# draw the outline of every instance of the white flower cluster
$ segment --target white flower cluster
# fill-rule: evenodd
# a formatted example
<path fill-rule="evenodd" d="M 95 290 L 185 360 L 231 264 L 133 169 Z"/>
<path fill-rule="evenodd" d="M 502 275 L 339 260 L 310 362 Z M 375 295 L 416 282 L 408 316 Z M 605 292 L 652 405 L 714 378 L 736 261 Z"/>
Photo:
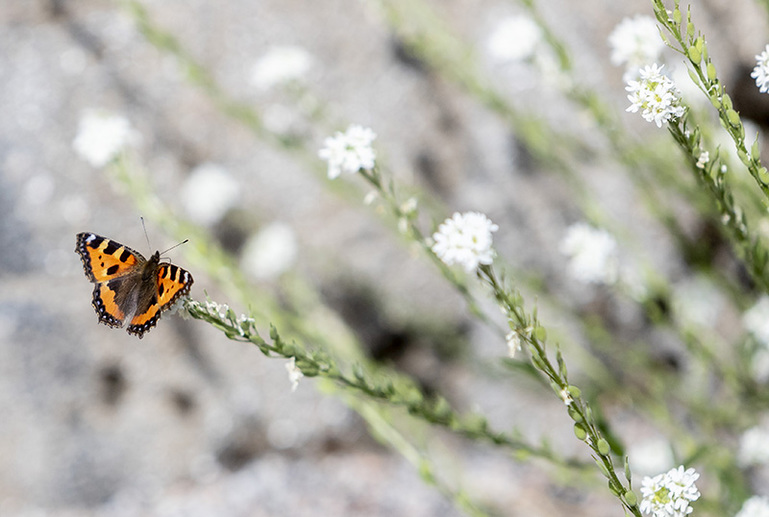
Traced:
<path fill-rule="evenodd" d="M 137 141 L 138 136 L 126 118 L 102 110 L 90 109 L 83 112 L 79 122 L 77 134 L 73 142 L 73 148 L 81 157 L 95 167 L 103 167 L 116 157 L 126 146 Z"/>
<path fill-rule="evenodd" d="M 640 80 L 630 80 L 626 89 L 629 93 L 627 97 L 631 104 L 626 111 L 635 113 L 640 110 L 644 119 L 650 122 L 654 122 L 659 128 L 665 122 L 679 118 L 684 114 L 685 110 L 681 103 L 680 92 L 673 81 L 662 73 L 663 65 L 654 64 L 645 66 L 640 72 Z"/>
<path fill-rule="evenodd" d="M 219 222 L 239 201 L 243 188 L 224 167 L 214 163 L 202 163 L 191 171 L 184 183 L 180 193 L 181 201 L 187 214 L 194 223 L 208 226 L 212 226 Z"/>
<path fill-rule="evenodd" d="M 494 255 L 492 244 L 492 232 L 498 230 L 498 226 L 481 213 L 475 212 L 467 212 L 463 214 L 454 213 L 452 217 L 445 220 L 439 227 L 437 232 L 433 234 L 434 243 L 431 250 L 447 265 L 459 264 L 469 273 L 477 269 L 480 264 L 487 265 L 492 263 Z"/>
<path fill-rule="evenodd" d="M 694 482 L 699 478 L 699 474 L 692 468 L 685 470 L 682 465 L 663 474 L 652 477 L 645 477 L 642 481 L 642 500 L 640 504 L 641 511 L 654 517 L 684 517 L 694 510 L 689 504 L 698 499 L 701 495 Z"/>
<path fill-rule="evenodd" d="M 767 45 L 762 53 L 755 56 L 757 63 L 752 72 L 751 75 L 755 80 L 757 86 L 762 93 L 769 92 L 769 45 Z"/>
<path fill-rule="evenodd" d="M 350 125 L 344 133 L 338 132 L 333 136 L 325 139 L 324 146 L 319 152 L 319 157 L 328 162 L 328 176 L 331 180 L 337 177 L 343 172 L 353 174 L 361 170 L 370 170 L 374 168 L 376 155 L 372 145 L 377 136 L 371 129 L 356 125 Z"/>
<path fill-rule="evenodd" d="M 604 284 L 612 284 L 617 280 L 619 267 L 618 265 L 617 246 L 616 240 L 605 230 L 595 228 L 585 223 L 577 223 L 570 226 L 560 245 L 560 251 L 570 259 L 568 269 L 571 276 L 578 281 L 583 283 Z"/>
<path fill-rule="evenodd" d="M 648 16 L 638 15 L 632 18 L 625 18 L 618 24 L 609 36 L 608 41 L 611 48 L 611 61 L 616 66 L 625 65 L 626 69 L 625 78 L 631 80 L 641 67 L 658 61 L 665 46 L 655 20 Z"/>
<path fill-rule="evenodd" d="M 313 58 L 303 47 L 289 46 L 275 46 L 268 50 L 253 66 L 251 70 L 251 83 L 259 89 L 266 90 L 278 85 L 282 85 L 294 82 L 301 82 L 312 68 L 313 64 Z"/>
<path fill-rule="evenodd" d="M 296 236 L 291 226 L 282 222 L 272 222 L 263 227 L 256 233 L 249 237 L 244 245 L 241 260 L 241 265 L 246 273 L 258 280 L 274 279 L 292 267 L 296 261 L 299 250 Z"/>
<path fill-rule="evenodd" d="M 523 15 L 517 15 L 504 18 L 498 22 L 487 41 L 487 49 L 490 56 L 495 60 L 501 62 L 508 62 L 521 61 L 532 58 L 536 49 L 543 37 L 541 28 L 530 17 Z"/>
<path fill-rule="evenodd" d="M 761 465 L 769 465 L 769 429 L 763 426 L 756 426 L 745 431 L 741 437 L 737 457 L 738 464 L 743 467 L 747 467 Z"/>
<path fill-rule="evenodd" d="M 769 498 L 758 496 L 752 496 L 744 502 L 742 507 L 735 517 L 769 517 Z"/>

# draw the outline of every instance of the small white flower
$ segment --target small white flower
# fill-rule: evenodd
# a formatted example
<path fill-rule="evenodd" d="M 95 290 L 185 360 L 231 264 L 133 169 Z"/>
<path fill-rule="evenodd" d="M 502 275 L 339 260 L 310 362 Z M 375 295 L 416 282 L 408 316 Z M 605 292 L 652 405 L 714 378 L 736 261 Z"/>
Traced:
<path fill-rule="evenodd" d="M 521 341 L 520 334 L 515 330 L 511 330 L 506 336 L 506 341 L 508 349 L 508 358 L 514 359 L 517 351 L 521 349 Z"/>
<path fill-rule="evenodd" d="M 570 406 L 573 402 L 573 399 L 571 394 L 568 389 L 568 387 L 564 388 L 560 391 L 560 396 L 562 400 L 566 406 Z"/>
<path fill-rule="evenodd" d="M 759 465 L 769 465 L 769 430 L 761 426 L 757 426 L 747 430 L 741 437 L 737 457 L 738 464 L 744 467 Z"/>
<path fill-rule="evenodd" d="M 489 55 L 495 60 L 501 62 L 523 61 L 532 57 L 542 37 L 542 30 L 529 16 L 519 15 L 505 18 L 498 22 L 488 39 L 486 44 Z"/>
<path fill-rule="evenodd" d="M 296 390 L 298 386 L 300 379 L 304 376 L 300 369 L 296 365 L 296 361 L 295 357 L 291 357 L 289 361 L 285 366 L 288 373 L 289 381 L 291 382 L 291 386 L 292 392 Z"/>
<path fill-rule="evenodd" d="M 751 75 L 755 80 L 760 92 L 765 93 L 769 91 L 769 45 L 767 45 L 762 53 L 755 56 L 757 63 L 752 72 Z"/>
<path fill-rule="evenodd" d="M 694 482 L 700 477 L 692 467 L 686 471 L 682 465 L 663 474 L 652 477 L 646 476 L 642 481 L 642 500 L 640 504 L 640 509 L 643 513 L 650 514 L 654 517 L 684 517 L 693 511 L 690 503 L 698 499 L 701 495 Z"/>
<path fill-rule="evenodd" d="M 616 66 L 625 65 L 628 71 L 635 71 L 641 67 L 657 61 L 665 47 L 655 20 L 648 16 L 638 15 L 632 18 L 626 18 L 621 21 L 610 34 L 608 40 L 611 51 L 611 62 Z"/>
<path fill-rule="evenodd" d="M 188 296 L 184 296 L 175 302 L 168 310 L 168 314 L 177 314 L 185 320 L 189 320 L 191 317 L 190 313 L 190 309 L 194 310 L 200 306 L 200 304 Z"/>
<path fill-rule="evenodd" d="M 710 160 L 709 153 L 706 151 L 701 151 L 698 158 L 696 165 L 698 168 L 703 169 L 707 164 Z"/>
<path fill-rule="evenodd" d="M 181 189 L 181 199 L 185 210 L 190 219 L 199 224 L 209 226 L 216 224 L 240 199 L 241 187 L 226 169 L 216 164 L 210 163 L 205 163 L 195 168 L 188 176 Z"/>
<path fill-rule="evenodd" d="M 769 517 L 769 498 L 758 496 L 752 496 L 744 502 L 742 508 L 735 517 Z"/>
<path fill-rule="evenodd" d="M 255 278 L 260 279 L 266 279 L 275 278 L 292 267 L 297 257 L 298 247 L 294 232 L 289 225 L 281 222 L 273 222 L 260 229 L 258 233 L 249 238 L 244 246 L 241 262 L 245 271 Z"/>
<path fill-rule="evenodd" d="M 409 216 L 415 214 L 417 210 L 418 206 L 418 202 L 415 197 L 411 197 L 400 206 L 401 210 L 404 214 Z"/>
<path fill-rule="evenodd" d="M 230 309 L 228 305 L 229 304 L 218 304 L 220 305 L 216 305 L 217 313 L 218 317 L 221 319 L 229 319 L 230 313 Z"/>
<path fill-rule="evenodd" d="M 568 267 L 571 276 L 582 283 L 610 284 L 617 280 L 618 270 L 617 244 L 614 238 L 604 230 L 595 228 L 585 223 L 577 223 L 570 226 L 560 246 L 560 251 L 570 259 Z"/>
<path fill-rule="evenodd" d="M 238 328 L 239 333 L 241 336 L 245 336 L 247 332 L 251 331 L 255 324 L 255 320 L 253 318 L 249 317 L 244 314 L 241 314 L 236 321 Z"/>
<path fill-rule="evenodd" d="M 480 264 L 487 265 L 492 263 L 494 255 L 492 244 L 492 232 L 498 230 L 498 226 L 481 213 L 475 212 L 467 212 L 463 214 L 454 213 L 452 217 L 445 220 L 439 227 L 437 232 L 433 234 L 434 243 L 431 250 L 447 265 L 459 264 L 469 273 L 477 269 Z"/>
<path fill-rule="evenodd" d="M 361 170 L 370 170 L 374 168 L 376 155 L 372 145 L 377 136 L 371 129 L 356 125 L 350 125 L 344 133 L 338 132 L 333 136 L 325 139 L 324 146 L 319 152 L 319 157 L 328 162 L 328 176 L 331 180 L 337 177 L 343 172 L 353 174 Z"/>
<path fill-rule="evenodd" d="M 81 157 L 95 167 L 103 167 L 116 157 L 127 145 L 134 143 L 138 140 L 138 134 L 134 131 L 126 118 L 102 110 L 90 109 L 83 112 L 79 122 L 77 135 L 73 142 L 74 149 Z"/>
<path fill-rule="evenodd" d="M 368 206 L 372 205 L 379 197 L 379 193 L 375 190 L 371 190 L 373 191 L 368 192 L 364 198 L 363 203 Z"/>
<path fill-rule="evenodd" d="M 251 72 L 251 83 L 259 89 L 266 90 L 275 86 L 301 80 L 305 77 L 312 67 L 314 58 L 305 50 L 297 46 L 275 46 L 266 52 L 253 66 Z"/>
<path fill-rule="evenodd" d="M 640 72 L 640 81 L 630 80 L 626 89 L 629 93 L 627 97 L 631 104 L 625 111 L 636 113 L 640 110 L 644 119 L 655 123 L 659 128 L 665 122 L 679 118 L 684 115 L 685 109 L 680 103 L 680 93 L 674 82 L 662 73 L 663 66 L 654 64 L 645 66 Z"/>

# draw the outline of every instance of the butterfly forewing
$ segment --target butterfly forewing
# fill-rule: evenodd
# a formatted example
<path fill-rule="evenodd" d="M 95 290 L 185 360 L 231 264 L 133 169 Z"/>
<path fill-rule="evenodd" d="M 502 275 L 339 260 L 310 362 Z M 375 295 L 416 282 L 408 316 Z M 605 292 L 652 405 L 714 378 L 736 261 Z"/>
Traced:
<path fill-rule="evenodd" d="M 92 282 L 101 282 L 125 275 L 146 261 L 142 255 L 134 250 L 111 240 L 92 233 L 79 233 L 77 237 L 77 245 L 76 250 L 80 255 L 84 265 L 84 269 L 86 274 Z"/>

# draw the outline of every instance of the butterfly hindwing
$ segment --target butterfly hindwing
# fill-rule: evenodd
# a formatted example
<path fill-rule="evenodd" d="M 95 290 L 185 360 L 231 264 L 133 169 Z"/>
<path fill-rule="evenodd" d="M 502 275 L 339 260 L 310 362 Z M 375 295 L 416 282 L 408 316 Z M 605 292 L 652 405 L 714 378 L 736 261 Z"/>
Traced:
<path fill-rule="evenodd" d="M 118 305 L 115 298 L 117 291 L 115 285 L 110 286 L 110 282 L 96 284 L 94 291 L 92 304 L 97 313 L 100 322 L 113 327 L 122 327 L 124 322 L 125 315 L 122 309 Z"/>
<path fill-rule="evenodd" d="M 141 335 L 156 325 L 162 312 L 170 308 L 178 298 L 189 293 L 193 280 L 189 272 L 175 265 L 167 263 L 157 264 L 157 253 L 149 260 L 148 265 L 152 264 L 155 269 L 153 276 L 156 281 L 153 285 L 153 289 L 139 294 L 139 309 L 132 319 L 127 329 L 127 333 Z"/>

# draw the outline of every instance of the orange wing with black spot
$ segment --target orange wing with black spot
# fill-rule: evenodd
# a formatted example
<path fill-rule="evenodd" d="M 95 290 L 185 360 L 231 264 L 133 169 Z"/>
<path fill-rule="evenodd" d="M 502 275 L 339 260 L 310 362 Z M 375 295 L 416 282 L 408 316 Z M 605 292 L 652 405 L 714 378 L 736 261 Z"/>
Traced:
<path fill-rule="evenodd" d="M 78 233 L 77 238 L 76 252 L 80 254 L 83 263 L 86 276 L 94 283 L 105 282 L 134 272 L 143 266 L 146 260 L 140 253 L 110 239 L 91 233 Z"/>

